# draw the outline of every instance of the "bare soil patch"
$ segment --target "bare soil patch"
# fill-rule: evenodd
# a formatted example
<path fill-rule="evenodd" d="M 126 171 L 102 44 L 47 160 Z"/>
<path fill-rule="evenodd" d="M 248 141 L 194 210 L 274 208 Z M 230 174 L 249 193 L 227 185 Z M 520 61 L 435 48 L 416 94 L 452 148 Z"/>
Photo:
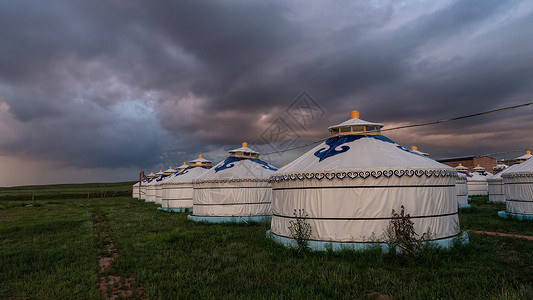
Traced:
<path fill-rule="evenodd" d="M 465 230 L 469 233 L 479 234 L 484 235 L 496 236 L 505 237 L 509 237 L 525 239 L 532 241 L 533 241 L 533 236 L 521 235 L 504 233 L 496 232 L 483 231 L 473 230 Z"/>
<path fill-rule="evenodd" d="M 119 256 L 119 252 L 115 247 L 112 239 L 105 223 L 106 221 L 105 216 L 101 214 L 93 214 L 94 233 L 99 243 L 104 245 L 99 252 L 99 257 L 98 261 L 99 269 L 99 281 L 97 285 L 99 295 L 104 299 L 109 300 L 114 300 L 118 298 L 132 298 L 134 295 L 133 291 L 135 290 L 135 295 L 144 300 L 144 292 L 141 286 L 133 290 L 131 285 L 134 280 L 132 275 L 127 276 L 116 274 L 111 274 L 111 267 L 114 260 Z"/>

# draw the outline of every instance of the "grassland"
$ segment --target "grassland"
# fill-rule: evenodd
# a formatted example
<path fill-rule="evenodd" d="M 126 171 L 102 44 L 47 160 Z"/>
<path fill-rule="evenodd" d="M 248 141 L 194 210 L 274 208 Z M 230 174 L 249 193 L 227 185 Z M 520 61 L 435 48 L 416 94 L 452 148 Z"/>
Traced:
<path fill-rule="evenodd" d="M 425 251 L 416 259 L 404 256 L 384 255 L 376 251 L 327 253 L 299 253 L 279 246 L 264 237 L 269 224 L 238 225 L 226 224 L 214 225 L 188 222 L 186 215 L 157 211 L 155 205 L 141 202 L 115 192 L 131 190 L 131 183 L 105 186 L 107 197 L 89 198 L 67 198 L 66 194 L 101 192 L 102 186 L 69 186 L 70 191 L 62 193 L 63 187 L 46 188 L 40 187 L 24 189 L 25 193 L 43 198 L 28 200 L 10 196 L 13 190 L 0 189 L 0 293 L 1 299 L 18 298 L 48 299 L 68 298 L 98 299 L 97 285 L 101 274 L 98 261 L 107 243 L 94 233 L 95 215 L 101 220 L 99 227 L 112 241 L 117 254 L 106 275 L 119 275 L 131 279 L 132 298 L 168 299 L 181 298 L 217 299 L 224 298 L 337 298 L 342 299 L 373 298 L 387 295 L 401 299 L 533 299 L 533 242 L 523 239 L 470 234 L 470 245 L 446 251 L 432 249 Z M 461 229 L 493 231 L 526 235 L 533 235 L 533 223 L 499 219 L 495 214 L 502 206 L 487 203 L 487 197 L 477 197 L 471 203 L 473 208 L 460 213 Z"/>

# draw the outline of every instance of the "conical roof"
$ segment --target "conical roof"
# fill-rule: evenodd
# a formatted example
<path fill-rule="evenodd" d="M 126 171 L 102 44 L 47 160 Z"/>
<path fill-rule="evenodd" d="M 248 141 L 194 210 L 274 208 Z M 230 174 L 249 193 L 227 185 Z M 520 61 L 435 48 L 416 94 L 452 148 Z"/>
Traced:
<path fill-rule="evenodd" d="M 317 146 L 289 164 L 279 169 L 277 174 L 296 173 L 315 171 L 329 171 L 363 169 L 431 169 L 446 170 L 450 172 L 456 172 L 453 168 L 435 161 L 404 147 L 375 131 L 367 134 L 354 134 L 349 132 L 343 133 L 341 128 L 340 132 L 332 131 L 332 137 Z M 354 122 L 358 124 L 367 124 L 384 126 L 381 124 L 358 120 L 351 119 L 338 125 L 329 128 L 337 128 Z"/>
<path fill-rule="evenodd" d="M 519 164 L 513 165 L 511 170 L 508 170 L 510 171 L 503 173 L 507 175 L 516 174 L 514 175 L 523 174 L 533 174 L 533 159 L 529 159 Z"/>
<path fill-rule="evenodd" d="M 487 181 L 487 178 L 474 172 L 470 173 L 468 173 L 466 174 L 467 178 L 467 181 Z"/>
<path fill-rule="evenodd" d="M 165 184 L 186 183 L 190 183 L 199 176 L 211 168 L 211 161 L 208 160 L 202 157 L 204 156 L 200 154 L 198 159 L 192 160 L 189 162 L 189 166 L 183 165 L 187 167 L 184 168 L 179 172 L 168 178 L 164 183 Z"/>
<path fill-rule="evenodd" d="M 229 151 L 230 156 L 201 175 L 197 180 L 201 181 L 209 179 L 224 178 L 235 178 L 233 179 L 242 178 L 264 178 L 265 180 L 278 169 L 261 160 L 254 157 L 258 157 L 259 153 L 247 147 L 247 143 L 243 143 L 243 147 Z M 248 153 L 255 155 L 252 157 L 243 157 L 240 153 Z"/>
<path fill-rule="evenodd" d="M 165 175 L 163 174 L 165 173 L 161 170 L 154 175 L 159 176 Z"/>
<path fill-rule="evenodd" d="M 164 171 L 164 175 L 170 175 L 176 172 L 176 170 L 171 167 L 168 167 L 170 168 Z"/>
<path fill-rule="evenodd" d="M 477 172 L 481 172 L 485 171 L 485 168 L 480 166 L 479 163 L 477 166 L 473 168 L 473 171 Z"/>
<path fill-rule="evenodd" d="M 458 171 L 468 171 L 468 168 L 464 166 L 460 163 L 457 167 L 454 168 Z"/>
<path fill-rule="evenodd" d="M 494 181 L 503 180 L 502 175 L 514 169 L 514 167 L 518 166 L 520 164 L 515 164 L 506 168 L 494 175 L 489 178 L 487 178 L 487 181 Z"/>
<path fill-rule="evenodd" d="M 528 149 L 525 154 L 516 158 L 516 160 L 527 160 L 532 157 L 531 153 Z"/>

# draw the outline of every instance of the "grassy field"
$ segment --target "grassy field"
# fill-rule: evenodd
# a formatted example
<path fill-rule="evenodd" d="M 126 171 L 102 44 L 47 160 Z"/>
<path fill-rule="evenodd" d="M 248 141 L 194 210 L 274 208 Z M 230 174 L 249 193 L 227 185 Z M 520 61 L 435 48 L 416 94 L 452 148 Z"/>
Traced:
<path fill-rule="evenodd" d="M 279 246 L 264 237 L 269 224 L 238 225 L 222 224 L 214 225 L 188 222 L 185 214 L 169 213 L 156 210 L 156 206 L 114 193 L 131 189 L 131 183 L 106 185 L 106 198 L 68 198 L 60 195 L 102 190 L 102 186 L 70 186 L 68 193 L 61 194 L 62 187 L 23 189 L 30 195 L 47 195 L 44 199 L 24 200 L 9 197 L 14 189 L 0 189 L 0 244 L 0 298 L 31 298 L 36 299 L 55 298 L 100 298 L 97 289 L 101 275 L 120 276 L 122 285 L 128 278 L 133 298 L 167 299 L 180 298 L 218 299 L 223 298 L 337 298 L 342 299 L 391 297 L 402 299 L 533 299 L 533 242 L 523 239 L 470 234 L 470 244 L 466 247 L 458 247 L 448 251 L 426 250 L 416 259 L 404 256 L 384 255 L 376 251 L 328 253 L 299 253 Z M 460 213 L 461 229 L 492 231 L 533 236 L 533 223 L 499 219 L 495 214 L 502 206 L 487 203 L 487 197 L 476 197 L 471 203 L 473 208 Z M 102 272 L 99 261 L 111 249 L 116 253 L 109 269 Z"/>

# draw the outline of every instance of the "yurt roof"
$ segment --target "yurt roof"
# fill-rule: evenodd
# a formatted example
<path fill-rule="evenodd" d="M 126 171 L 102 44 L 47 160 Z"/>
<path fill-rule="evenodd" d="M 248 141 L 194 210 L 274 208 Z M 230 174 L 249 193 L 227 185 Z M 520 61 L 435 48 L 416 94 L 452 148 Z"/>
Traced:
<path fill-rule="evenodd" d="M 526 154 L 525 154 L 521 156 L 516 158 L 518 160 L 527 160 L 533 156 L 531 155 L 530 151 L 526 151 Z"/>
<path fill-rule="evenodd" d="M 164 174 L 172 174 L 176 172 L 176 170 L 171 167 L 168 167 L 170 168 L 166 170 L 165 169 Z"/>
<path fill-rule="evenodd" d="M 161 169 L 160 171 L 155 174 L 155 175 L 159 176 L 164 175 L 164 173 Z"/>
<path fill-rule="evenodd" d="M 368 169 L 427 169 L 433 169 L 444 170 L 455 172 L 454 169 L 422 155 L 418 154 L 379 134 L 350 134 L 333 136 L 292 162 L 278 170 L 277 174 L 294 173 L 298 173 L 312 171 L 330 171 L 345 170 Z M 341 124 L 350 124 L 350 122 L 363 122 L 374 125 L 378 124 L 365 121 L 351 119 Z M 329 127 L 334 128 L 339 125 Z"/>
<path fill-rule="evenodd" d="M 188 166 L 186 162 L 184 162 L 183 165 L 179 166 L 177 169 L 181 171 L 182 170 L 187 168 Z"/>
<path fill-rule="evenodd" d="M 356 112 L 350 119 L 339 124 L 328 127 L 328 129 L 332 129 L 344 127 L 348 126 L 361 125 L 371 125 L 376 126 L 380 128 L 384 126 L 383 124 L 370 122 L 365 120 L 359 119 L 359 113 L 355 111 L 353 112 Z"/>
<path fill-rule="evenodd" d="M 242 178 L 267 178 L 278 169 L 261 160 L 253 158 L 232 157 L 230 156 L 207 171 L 197 178 L 200 180 L 222 178 L 235 178 L 233 179 Z"/>
<path fill-rule="evenodd" d="M 468 168 L 460 164 L 461 165 L 459 165 L 456 167 L 454 168 L 458 171 L 467 171 L 468 169 Z"/>
<path fill-rule="evenodd" d="M 199 176 L 201 175 L 208 170 L 208 168 L 197 166 L 199 167 L 189 167 L 171 177 L 167 180 L 165 182 L 166 184 L 179 183 L 186 183 L 191 182 Z"/>
<path fill-rule="evenodd" d="M 529 159 L 519 164 L 514 165 L 509 168 L 513 168 L 504 174 L 508 174 L 525 173 L 533 173 L 533 159 Z"/>
<path fill-rule="evenodd" d="M 249 148 L 247 143 L 245 141 L 242 146 L 242 147 L 228 151 L 231 153 L 232 152 L 237 152 L 249 153 L 256 154 L 260 154 L 260 153 Z"/>
<path fill-rule="evenodd" d="M 483 176 L 473 172 L 468 172 L 470 173 L 466 174 L 467 178 L 467 181 L 487 181 L 487 178 Z"/>
<path fill-rule="evenodd" d="M 485 171 L 485 168 L 480 166 L 479 164 L 478 166 L 474 167 L 473 170 L 474 171 Z"/>
<path fill-rule="evenodd" d="M 189 163 L 189 164 L 197 162 L 195 163 L 212 163 L 212 162 L 204 158 L 203 157 L 203 156 L 198 158 L 194 160 L 191 160 Z"/>
<path fill-rule="evenodd" d="M 514 167 L 518 166 L 520 164 L 515 164 L 506 168 L 494 175 L 489 178 L 486 179 L 489 181 L 494 181 L 503 180 L 502 175 L 514 169 Z"/>

